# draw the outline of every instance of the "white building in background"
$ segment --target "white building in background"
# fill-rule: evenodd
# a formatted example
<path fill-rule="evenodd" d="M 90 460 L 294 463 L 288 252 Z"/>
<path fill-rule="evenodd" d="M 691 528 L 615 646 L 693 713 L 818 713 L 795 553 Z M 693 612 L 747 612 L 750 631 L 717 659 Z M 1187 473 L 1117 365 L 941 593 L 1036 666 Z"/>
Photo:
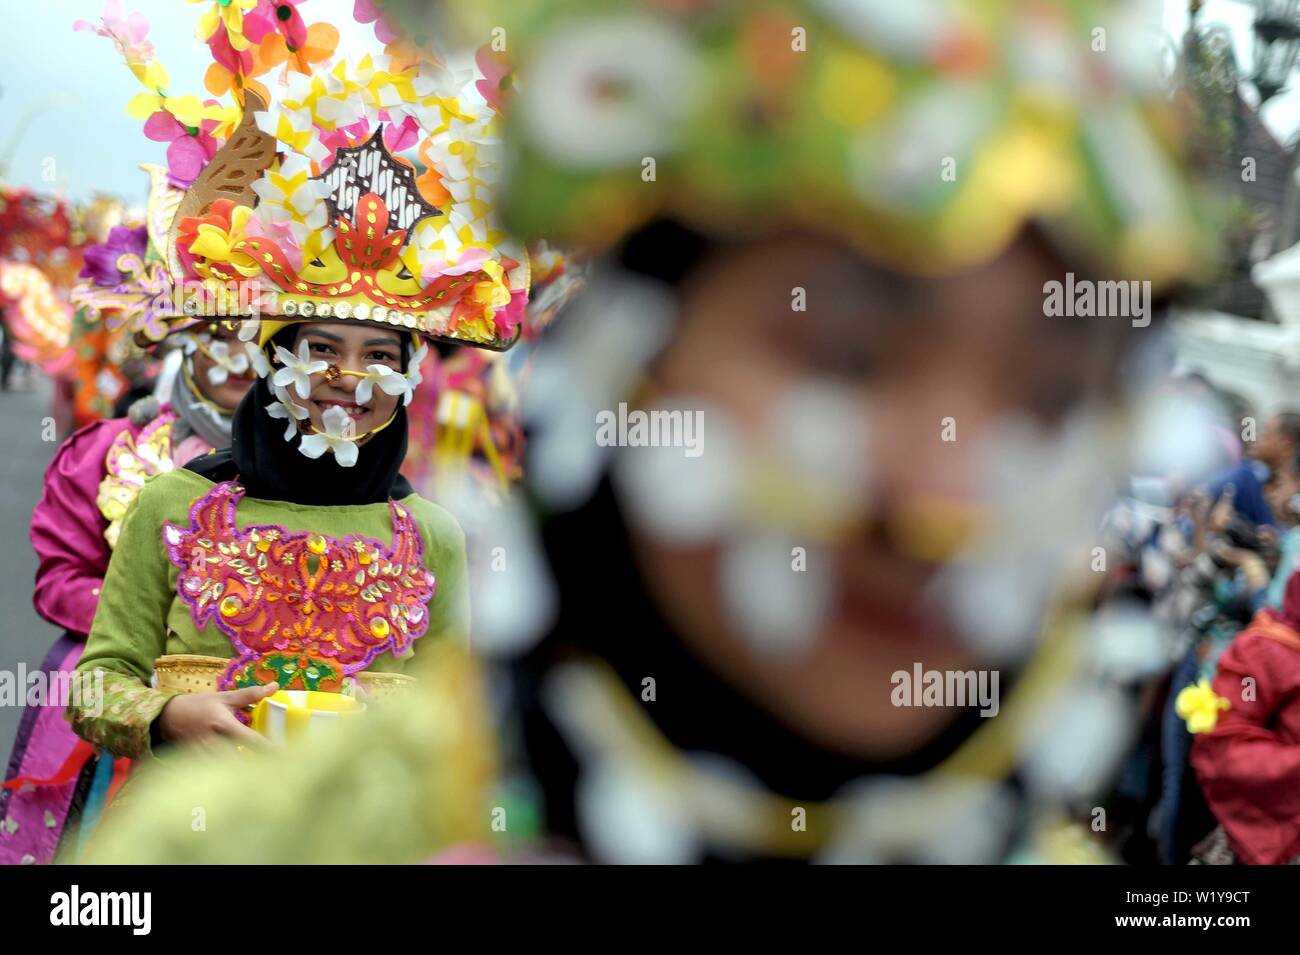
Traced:
<path fill-rule="evenodd" d="M 1290 293 L 1292 317 L 1277 323 L 1242 318 L 1221 312 L 1179 310 L 1170 322 L 1176 352 L 1176 373 L 1200 372 L 1219 388 L 1235 393 L 1247 400 L 1256 414 L 1264 416 L 1283 408 L 1300 408 L 1300 255 L 1292 248 L 1285 253 L 1296 257 L 1297 267 L 1288 280 L 1294 284 Z"/>
<path fill-rule="evenodd" d="M 1189 25 L 1187 0 L 1165 0 L 1165 26 L 1171 36 L 1183 36 L 1183 57 L 1190 57 L 1188 44 L 1199 38 L 1200 60 L 1183 59 L 1185 89 L 1192 93 L 1209 119 L 1206 136 L 1199 142 L 1202 171 L 1229 205 L 1236 204 L 1225 224 L 1225 244 L 1231 258 L 1228 276 L 1195 307 L 1180 307 L 1169 322 L 1177 373 L 1200 372 L 1219 388 L 1242 397 L 1261 416 L 1284 407 L 1300 408 L 1300 244 L 1270 255 L 1272 250 L 1293 242 L 1298 232 L 1295 177 L 1300 161 L 1293 144 L 1300 121 L 1300 83 L 1294 83 L 1259 108 L 1257 91 L 1243 79 L 1252 73 L 1254 4 L 1227 0 L 1204 0 L 1193 32 L 1181 34 Z M 1235 86 L 1214 81 L 1219 71 L 1196 74 L 1196 61 L 1202 70 L 1226 56 L 1224 75 L 1239 78 Z M 1215 47 L 1214 38 L 1229 38 L 1230 52 Z"/>
<path fill-rule="evenodd" d="M 1217 386 L 1243 396 L 1261 416 L 1282 408 L 1300 408 L 1300 242 L 1256 264 L 1250 271 L 1254 284 L 1264 291 L 1275 321 L 1263 321 L 1210 310 L 1178 309 L 1171 321 L 1177 372 L 1201 371 Z"/>

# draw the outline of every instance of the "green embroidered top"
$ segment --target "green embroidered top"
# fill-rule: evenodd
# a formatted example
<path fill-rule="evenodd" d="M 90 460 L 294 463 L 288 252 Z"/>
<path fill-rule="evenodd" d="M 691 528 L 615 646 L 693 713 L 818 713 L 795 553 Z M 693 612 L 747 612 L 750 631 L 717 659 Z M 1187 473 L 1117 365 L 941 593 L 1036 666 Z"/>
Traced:
<path fill-rule="evenodd" d="M 101 670 L 102 684 L 88 678 L 67 708 L 70 722 L 79 736 L 117 755 L 135 759 L 151 752 L 151 726 L 172 695 L 150 687 L 156 659 L 173 653 L 232 658 L 238 655 L 230 638 L 218 626 L 217 606 L 223 616 L 233 608 L 214 598 L 205 616 L 193 593 L 187 601 L 177 588 L 183 574 L 191 587 L 199 582 L 170 557 L 164 531 L 168 522 L 190 532 L 185 541 L 223 549 L 214 559 L 235 583 L 269 583 L 257 591 L 272 593 L 270 600 L 302 600 L 299 585 L 269 586 L 292 577 L 292 571 L 273 581 L 276 564 L 258 574 L 242 566 L 230 571 L 225 565 L 247 563 L 231 556 L 245 551 L 201 537 L 206 527 L 190 528 L 194 502 L 219 498 L 219 486 L 191 471 L 180 469 L 150 479 L 126 516 L 103 585 L 99 604 L 77 672 L 84 677 Z M 358 561 L 329 560 L 337 539 L 356 534 L 386 547 L 395 537 L 395 513 L 405 514 L 419 533 L 423 564 L 436 580 L 435 594 L 427 605 L 428 627 L 400 658 L 387 648 L 363 668 L 376 671 L 401 671 L 422 641 L 468 636 L 469 608 L 464 535 L 452 515 L 415 494 L 402 499 L 396 513 L 388 503 L 318 507 L 240 497 L 233 502 L 233 531 L 240 535 L 251 526 L 274 525 L 273 531 L 241 541 L 256 568 L 259 556 L 279 556 L 262 537 L 278 543 L 295 534 L 311 533 L 306 545 L 332 563 L 336 578 L 356 568 L 358 585 L 376 580 L 373 563 L 391 571 L 378 550 L 369 552 L 355 541 L 344 557 L 357 550 Z M 388 620 L 372 621 L 374 634 L 388 633 Z M 425 612 L 418 607 L 405 619 L 412 623 Z M 392 593 L 382 573 L 378 574 L 379 586 Z M 173 546 L 182 536 L 172 530 Z M 290 613 L 282 603 L 279 613 Z"/>

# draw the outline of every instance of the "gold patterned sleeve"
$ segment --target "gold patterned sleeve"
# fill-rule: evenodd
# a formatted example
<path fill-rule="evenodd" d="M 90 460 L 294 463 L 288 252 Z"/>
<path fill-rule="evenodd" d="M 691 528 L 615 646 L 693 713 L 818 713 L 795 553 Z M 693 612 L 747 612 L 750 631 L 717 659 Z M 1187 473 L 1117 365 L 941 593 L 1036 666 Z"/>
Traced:
<path fill-rule="evenodd" d="M 155 660 L 165 652 L 167 614 L 173 600 L 169 568 L 161 534 L 167 502 L 173 497 L 171 474 L 162 474 L 148 481 L 127 514 L 105 578 L 97 611 L 77 672 L 79 685 L 88 691 L 73 695 L 68 707 L 68 719 L 77 735 L 118 756 L 138 758 L 151 752 L 151 727 L 172 695 L 150 687 Z"/>

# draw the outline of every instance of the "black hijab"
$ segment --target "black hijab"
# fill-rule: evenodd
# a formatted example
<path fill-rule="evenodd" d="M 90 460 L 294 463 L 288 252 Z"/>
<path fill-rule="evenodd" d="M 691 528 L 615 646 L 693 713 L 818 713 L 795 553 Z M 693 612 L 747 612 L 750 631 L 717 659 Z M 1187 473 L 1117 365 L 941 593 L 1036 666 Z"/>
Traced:
<path fill-rule="evenodd" d="M 331 451 L 313 460 L 299 451 L 301 435 L 284 440 L 285 419 L 272 418 L 266 410 L 275 400 L 268 379 L 259 379 L 252 385 L 233 415 L 231 447 L 194 459 L 185 468 L 215 482 L 237 480 L 253 498 L 294 503 L 307 506 L 332 506 L 380 503 L 392 498 L 401 499 L 414 492 L 409 482 L 399 472 L 407 450 L 408 425 L 405 405 L 400 405 L 393 421 L 358 448 L 358 458 L 353 467 L 341 467 Z M 290 347 L 285 341 L 297 331 L 291 326 L 274 337 L 272 342 Z M 403 347 L 402 371 L 406 371 L 406 355 Z"/>

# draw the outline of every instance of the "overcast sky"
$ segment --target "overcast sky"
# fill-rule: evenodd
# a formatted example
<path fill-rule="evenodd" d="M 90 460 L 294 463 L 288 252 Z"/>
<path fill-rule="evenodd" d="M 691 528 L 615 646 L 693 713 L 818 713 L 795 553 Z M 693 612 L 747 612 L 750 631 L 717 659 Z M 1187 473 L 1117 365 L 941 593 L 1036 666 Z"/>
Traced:
<path fill-rule="evenodd" d="M 0 32 L 0 165 L 9 162 L 5 180 L 83 200 L 98 191 L 114 194 L 130 203 L 143 205 L 148 179 L 138 167 L 141 162 L 165 163 L 166 144 L 151 142 L 143 136 L 143 123 L 126 115 L 125 106 L 141 88 L 108 38 L 71 29 L 78 18 L 98 23 L 103 11 L 103 0 L 0 0 L 6 14 Z M 125 11 L 139 10 L 149 19 L 156 58 L 167 68 L 175 94 L 192 93 L 206 97 L 201 78 L 212 58 L 193 32 L 206 5 L 174 0 L 123 0 Z M 308 0 L 299 7 L 307 23 L 326 19 L 341 30 L 341 48 L 382 51 L 370 27 L 357 24 L 352 17 L 353 0 Z M 52 170 L 55 182 L 45 181 L 45 170 Z"/>
<path fill-rule="evenodd" d="M 99 20 L 103 0 L 2 0 L 7 9 L 21 8 L 21 16 L 6 16 L 0 35 L 0 164 L 8 160 L 7 180 L 84 200 L 96 191 L 109 192 L 135 204 L 143 201 L 147 181 L 137 165 L 144 161 L 165 162 L 165 145 L 145 140 L 141 122 L 126 116 L 125 105 L 140 88 L 109 40 L 89 33 L 73 33 L 72 24 L 75 19 Z M 211 58 L 192 33 L 204 6 L 176 0 L 125 0 L 126 10 L 140 10 L 150 19 L 156 55 L 170 72 L 174 91 L 203 94 L 202 76 Z M 1223 23 L 1231 29 L 1241 70 L 1250 72 L 1252 5 L 1240 0 L 1207 0 L 1200 18 L 1203 24 Z M 301 9 L 308 22 L 326 18 L 341 29 L 345 48 L 380 50 L 369 27 L 356 24 L 351 15 L 353 0 L 306 0 Z M 1265 121 L 1284 144 L 1293 141 L 1300 126 L 1300 80 L 1295 91 L 1279 94 L 1264 110 Z M 1163 21 L 1167 39 L 1175 44 L 1187 26 L 1186 0 L 1163 0 Z"/>

